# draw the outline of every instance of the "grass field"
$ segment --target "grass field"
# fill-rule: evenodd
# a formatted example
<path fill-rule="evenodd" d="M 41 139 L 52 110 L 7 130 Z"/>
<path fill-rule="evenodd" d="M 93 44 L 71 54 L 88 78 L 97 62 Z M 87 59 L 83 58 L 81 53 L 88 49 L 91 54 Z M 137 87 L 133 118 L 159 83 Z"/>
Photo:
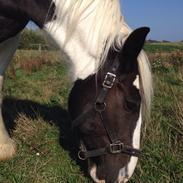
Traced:
<path fill-rule="evenodd" d="M 164 42 L 166 43 L 147 43 L 145 46 L 145 50 L 148 52 L 155 53 L 160 52 L 164 52 L 168 53 L 166 52 L 179 51 L 183 51 L 183 42 L 177 42 L 173 43 L 169 42 Z"/>
<path fill-rule="evenodd" d="M 71 133 L 67 111 L 67 99 L 70 87 L 67 64 L 60 59 L 58 52 L 42 52 L 42 53 L 30 51 L 18 51 L 12 64 L 6 74 L 6 79 L 4 89 L 3 115 L 9 129 L 14 129 L 12 135 L 18 145 L 18 149 L 16 157 L 6 162 L 0 162 L 0 183 L 85 183 L 93 182 L 85 174 L 84 167 L 77 162 L 74 153 L 73 139 Z M 152 108 L 151 121 L 145 125 L 143 134 L 142 147 L 144 154 L 140 159 L 134 175 L 129 183 L 183 183 L 183 84 L 183 46 L 178 44 L 175 50 L 175 45 L 156 45 L 153 44 L 145 46 L 151 61 L 154 78 L 154 85 L 155 93 Z"/>

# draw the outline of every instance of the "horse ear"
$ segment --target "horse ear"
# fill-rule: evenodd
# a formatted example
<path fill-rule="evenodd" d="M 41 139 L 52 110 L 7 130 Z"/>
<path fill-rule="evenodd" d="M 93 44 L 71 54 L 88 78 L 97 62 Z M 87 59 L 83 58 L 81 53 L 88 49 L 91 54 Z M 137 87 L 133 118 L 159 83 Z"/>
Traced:
<path fill-rule="evenodd" d="M 137 64 L 137 58 L 144 45 L 146 37 L 150 30 L 150 28 L 146 27 L 142 27 L 133 31 L 129 36 L 125 42 L 122 50 L 120 54 L 120 58 L 121 64 L 120 68 L 121 68 L 123 72 L 127 73 L 131 72 L 138 71 Z"/>

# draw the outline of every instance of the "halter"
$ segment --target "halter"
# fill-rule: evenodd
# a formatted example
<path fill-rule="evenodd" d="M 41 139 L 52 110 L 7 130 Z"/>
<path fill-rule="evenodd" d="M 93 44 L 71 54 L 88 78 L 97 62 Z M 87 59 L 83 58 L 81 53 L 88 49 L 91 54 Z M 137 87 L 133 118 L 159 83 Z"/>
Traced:
<path fill-rule="evenodd" d="M 92 107 L 86 110 L 78 117 L 73 121 L 72 126 L 74 129 L 84 123 L 85 119 L 97 113 L 99 114 L 101 121 L 105 129 L 107 134 L 110 141 L 110 144 L 109 144 L 105 147 L 92 150 L 87 150 L 83 142 L 81 142 L 81 146 L 80 149 L 82 149 L 78 152 L 78 156 L 80 160 L 85 160 L 89 158 L 96 157 L 108 154 L 119 154 L 121 153 L 132 156 L 139 157 L 139 156 L 141 152 L 140 150 L 124 144 L 117 135 L 117 134 L 110 124 L 106 123 L 105 122 L 105 115 L 103 115 L 107 106 L 106 102 L 105 104 L 105 99 L 109 91 L 113 86 L 117 78 L 116 79 L 116 74 L 119 67 L 119 61 L 117 55 L 116 57 L 109 72 L 106 73 L 104 80 L 102 84 L 102 88 L 98 95 L 94 104 Z"/>

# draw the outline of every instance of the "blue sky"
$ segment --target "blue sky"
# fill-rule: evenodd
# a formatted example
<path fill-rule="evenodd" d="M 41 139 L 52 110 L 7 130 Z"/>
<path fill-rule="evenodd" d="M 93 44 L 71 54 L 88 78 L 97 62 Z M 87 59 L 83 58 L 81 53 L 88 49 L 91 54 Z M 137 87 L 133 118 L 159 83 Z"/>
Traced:
<path fill-rule="evenodd" d="M 120 0 L 122 5 L 122 14 L 123 14 L 128 25 L 134 29 L 139 27 L 142 26 L 148 26 L 152 29 L 148 37 L 148 39 L 164 40 L 174 41 L 178 41 L 183 40 L 183 0 Z M 29 24 L 29 27 L 35 27 L 31 24 Z"/>
<path fill-rule="evenodd" d="M 183 40 L 183 0 L 121 0 L 122 6 L 122 12 L 124 16 L 126 21 L 133 29 L 142 26 L 149 26 L 151 29 L 151 31 L 148 38 L 150 39 L 165 40 L 176 41 Z"/>

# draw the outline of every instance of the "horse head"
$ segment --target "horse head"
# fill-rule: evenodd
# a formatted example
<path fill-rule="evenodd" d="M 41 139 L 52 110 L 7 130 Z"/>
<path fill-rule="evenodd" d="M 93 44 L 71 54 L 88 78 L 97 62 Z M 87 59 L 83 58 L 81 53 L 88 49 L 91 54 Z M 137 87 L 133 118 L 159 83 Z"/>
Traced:
<path fill-rule="evenodd" d="M 142 97 L 143 93 L 141 89 L 141 78 L 138 63 L 138 56 L 142 49 L 147 35 L 149 31 L 149 28 L 143 27 L 132 32 L 125 41 L 121 50 L 111 49 L 105 62 L 101 69 L 94 75 L 90 76 L 84 80 L 78 80 L 75 84 L 71 92 L 69 100 L 69 109 L 73 122 L 73 128 L 77 131 L 77 135 L 81 143 L 81 148 L 78 155 L 80 159 L 88 159 L 89 165 L 89 171 L 91 176 L 95 182 L 118 183 L 127 182 L 134 172 L 140 152 L 140 131 L 142 119 L 141 116 L 141 111 Z"/>

